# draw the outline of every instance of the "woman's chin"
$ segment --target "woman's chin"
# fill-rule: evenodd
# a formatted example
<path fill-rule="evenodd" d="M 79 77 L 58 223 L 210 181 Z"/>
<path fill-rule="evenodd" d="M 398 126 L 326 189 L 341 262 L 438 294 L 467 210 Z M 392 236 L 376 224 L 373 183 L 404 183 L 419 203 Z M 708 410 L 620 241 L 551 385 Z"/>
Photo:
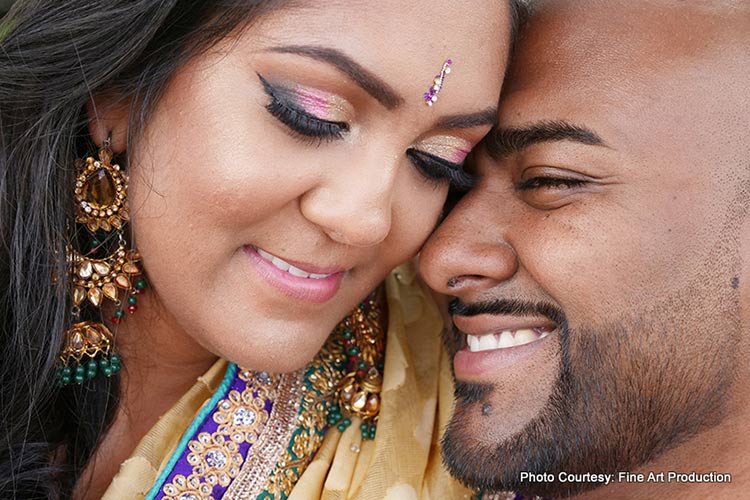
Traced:
<path fill-rule="evenodd" d="M 329 330 L 321 331 L 319 324 L 316 329 L 300 327 L 299 331 L 292 330 L 276 331 L 270 330 L 261 334 L 255 331 L 222 339 L 221 345 L 211 351 L 245 369 L 275 373 L 285 373 L 297 371 L 307 366 L 318 354 L 323 347 L 334 327 Z"/>

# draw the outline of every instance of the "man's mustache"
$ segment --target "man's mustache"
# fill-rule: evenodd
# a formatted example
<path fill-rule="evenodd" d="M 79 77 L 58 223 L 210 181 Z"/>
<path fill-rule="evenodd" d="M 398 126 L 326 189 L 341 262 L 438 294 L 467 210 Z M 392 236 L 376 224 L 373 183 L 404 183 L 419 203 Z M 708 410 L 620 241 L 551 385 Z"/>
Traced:
<path fill-rule="evenodd" d="M 549 303 L 543 302 L 535 302 L 512 299 L 498 299 L 469 304 L 463 303 L 457 297 L 449 301 L 448 310 L 451 315 L 466 316 L 474 316 L 482 314 L 518 316 L 542 316 L 547 318 L 554 322 L 559 326 L 563 327 L 567 327 L 567 322 L 564 312 L 559 308 Z"/>

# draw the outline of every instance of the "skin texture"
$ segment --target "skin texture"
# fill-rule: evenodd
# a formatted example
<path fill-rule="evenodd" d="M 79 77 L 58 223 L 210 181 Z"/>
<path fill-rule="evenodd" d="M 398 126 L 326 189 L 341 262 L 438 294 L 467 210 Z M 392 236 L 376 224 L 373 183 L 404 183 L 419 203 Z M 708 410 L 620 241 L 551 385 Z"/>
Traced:
<path fill-rule="evenodd" d="M 414 256 L 438 221 L 449 185 L 428 180 L 405 155 L 410 148 L 444 157 L 463 155 L 454 144 L 470 149 L 488 132 L 495 113 L 508 51 L 509 30 L 507 9 L 501 2 L 478 1 L 469 12 L 448 0 L 424 2 L 316 2 L 314 7 L 295 7 L 274 13 L 181 68 L 165 92 L 143 134 L 134 144 L 126 144 L 128 110 L 100 98 L 90 109 L 92 135 L 99 144 L 111 132 L 116 153 L 127 151 L 131 178 L 130 201 L 135 242 L 141 253 L 151 288 L 139 300 L 139 311 L 120 326 L 117 342 L 125 360 L 123 401 L 114 425 L 98 452 L 95 479 L 86 497 L 97 498 L 122 461 L 149 428 L 220 355 L 250 369 L 284 372 L 299 369 L 313 358 L 337 323 L 397 265 Z M 340 289 L 331 300 L 316 303 L 287 295 L 263 280 L 249 263 L 244 246 L 254 245 L 286 260 L 345 270 Z M 301 138 L 265 109 L 271 100 L 258 76 L 287 92 L 304 87 L 298 105 L 319 118 L 347 122 L 349 132 L 335 140 Z M 338 49 L 387 84 L 398 97 L 384 106 L 332 64 L 276 48 L 309 45 Z M 434 107 L 427 107 L 421 97 L 447 57 L 454 59 L 454 67 Z M 460 128 L 439 126 L 441 118 L 487 111 L 482 124 Z"/>
<path fill-rule="evenodd" d="M 742 2 L 708 2 L 564 0 L 539 4 L 520 42 L 501 102 L 498 132 L 477 159 L 478 186 L 462 199 L 423 249 L 419 264 L 429 286 L 470 306 L 501 301 L 487 317 L 504 316 L 529 323 L 552 317 L 560 328 L 514 364 L 499 364 L 494 357 L 473 375 L 458 371 L 457 409 L 444 441 L 446 460 L 453 473 L 475 487 L 516 490 L 558 498 L 577 495 L 585 499 L 740 498 L 750 484 L 750 441 L 747 436 L 749 369 L 748 307 L 750 239 L 747 211 L 750 198 L 750 101 L 746 87 L 750 77 L 750 9 Z M 598 483 L 520 483 L 519 473 L 661 471 L 732 473 L 732 484 L 617 484 L 597 489 Z M 465 335 L 452 330 L 445 337 L 452 355 L 466 347 Z M 595 134 L 571 134 L 562 122 L 586 129 Z"/>

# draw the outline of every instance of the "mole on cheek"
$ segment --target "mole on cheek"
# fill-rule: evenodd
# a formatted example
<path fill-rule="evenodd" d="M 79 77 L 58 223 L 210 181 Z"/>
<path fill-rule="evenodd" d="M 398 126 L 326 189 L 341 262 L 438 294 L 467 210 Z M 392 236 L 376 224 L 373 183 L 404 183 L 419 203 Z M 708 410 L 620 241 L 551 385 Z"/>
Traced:
<path fill-rule="evenodd" d="M 739 277 L 736 276 L 732 278 L 731 282 L 731 286 L 733 289 L 737 289 L 739 285 Z"/>
<path fill-rule="evenodd" d="M 482 406 L 481 410 L 482 416 L 488 416 L 492 414 L 493 408 L 491 403 L 484 403 Z"/>

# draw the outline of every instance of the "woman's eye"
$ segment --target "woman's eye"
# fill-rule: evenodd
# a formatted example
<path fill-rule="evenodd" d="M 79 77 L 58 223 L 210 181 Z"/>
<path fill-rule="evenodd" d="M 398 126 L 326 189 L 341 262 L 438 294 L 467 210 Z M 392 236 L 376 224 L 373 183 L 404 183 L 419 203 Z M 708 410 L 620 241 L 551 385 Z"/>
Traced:
<path fill-rule="evenodd" d="M 258 75 L 262 83 L 264 90 L 270 98 L 270 102 L 266 106 L 267 111 L 295 133 L 305 138 L 330 141 L 341 139 L 349 129 L 349 125 L 344 122 L 329 121 L 318 118 L 305 111 L 283 96 L 266 80 L 262 76 Z"/>
<path fill-rule="evenodd" d="M 408 158 L 424 177 L 441 185 L 447 182 L 450 184 L 451 188 L 460 192 L 465 192 L 471 189 L 477 183 L 477 178 L 465 170 L 462 164 L 453 163 L 441 158 L 410 147 L 406 152 Z"/>
<path fill-rule="evenodd" d="M 551 190 L 563 190 L 578 187 L 585 185 L 587 181 L 580 179 L 556 177 L 550 177 L 541 176 L 522 181 L 516 186 L 519 191 L 524 191 L 539 190 L 547 188 Z"/>

